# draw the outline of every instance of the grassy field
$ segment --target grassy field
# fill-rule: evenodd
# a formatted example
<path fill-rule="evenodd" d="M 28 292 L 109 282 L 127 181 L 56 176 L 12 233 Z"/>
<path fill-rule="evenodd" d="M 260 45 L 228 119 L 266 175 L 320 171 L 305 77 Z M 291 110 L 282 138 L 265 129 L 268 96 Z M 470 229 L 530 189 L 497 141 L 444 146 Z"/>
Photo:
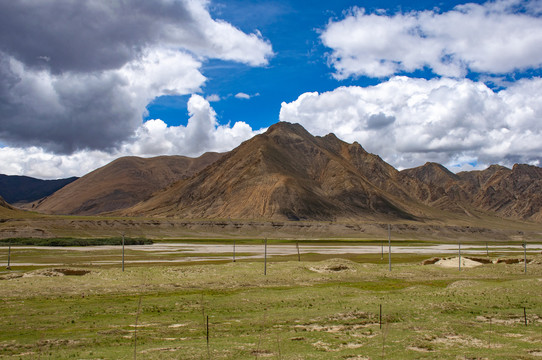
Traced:
<path fill-rule="evenodd" d="M 267 263 L 267 276 L 262 261 L 184 266 L 129 266 L 123 273 L 119 268 L 93 267 L 67 268 L 18 268 L 0 273 L 0 359 L 252 359 L 256 358 L 289 359 L 542 359 L 542 256 L 532 255 L 527 274 L 523 274 L 524 264 L 488 264 L 473 268 L 443 268 L 436 265 L 420 265 L 421 256 L 403 255 L 395 257 L 392 272 L 388 270 L 387 260 L 371 255 L 337 259 L 306 256 L 300 263 L 294 258 L 284 258 Z M 207 317 L 210 322 L 207 343 Z"/>

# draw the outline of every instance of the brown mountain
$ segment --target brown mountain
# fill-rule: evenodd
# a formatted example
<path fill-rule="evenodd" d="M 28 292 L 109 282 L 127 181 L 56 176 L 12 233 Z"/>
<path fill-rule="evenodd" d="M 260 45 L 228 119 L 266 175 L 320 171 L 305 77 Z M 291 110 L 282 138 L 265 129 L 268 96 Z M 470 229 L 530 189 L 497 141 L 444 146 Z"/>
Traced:
<path fill-rule="evenodd" d="M 542 168 L 524 164 L 517 164 L 511 169 L 499 166 L 494 166 L 480 172 L 464 173 L 459 173 L 460 178 L 464 179 L 473 189 L 477 190 L 473 197 L 473 205 L 478 208 L 496 213 L 503 217 L 517 218 L 542 222 Z"/>
<path fill-rule="evenodd" d="M 411 219 L 415 218 L 416 209 L 381 188 L 391 188 L 401 193 L 401 188 L 395 181 L 394 177 L 397 171 L 378 157 L 368 153 L 357 143 L 347 144 L 331 134 L 324 137 L 314 137 L 299 125 L 280 122 L 269 128 L 267 132 L 250 139 L 190 179 L 180 181 L 128 210 L 123 214 L 204 218 L 285 219 L 293 220 L 308 219 L 312 220 L 365 219 L 388 217 Z"/>
<path fill-rule="evenodd" d="M 469 199 L 471 196 L 462 188 L 459 176 L 451 172 L 440 164 L 428 162 L 422 166 L 401 171 L 398 176 L 398 180 L 404 187 L 408 189 L 409 196 L 430 206 L 442 210 L 458 212 L 465 212 L 465 206 L 469 206 Z"/>
<path fill-rule="evenodd" d="M 394 219 L 442 220 L 489 215 L 522 220 L 542 221 L 542 169 L 534 166 L 516 165 L 511 169 L 494 165 L 485 170 L 454 174 L 440 164 L 428 163 L 416 168 L 398 171 L 378 156 L 367 152 L 357 143 L 349 144 L 340 140 L 333 133 L 322 137 L 314 137 L 299 125 L 280 122 L 269 128 L 266 133 L 255 136 L 227 154 L 206 154 L 197 159 L 178 156 L 144 159 L 133 157 L 121 158 L 73 182 L 42 201 L 35 207 L 36 211 L 58 214 L 95 214 L 111 212 L 121 215 L 151 216 L 196 219 L 256 219 L 323 220 L 327 221 L 350 220 L 388 221 Z"/>
<path fill-rule="evenodd" d="M 517 164 L 511 169 L 497 165 L 493 165 L 482 171 L 461 172 L 457 174 L 452 173 L 441 165 L 433 163 L 428 163 L 416 168 L 400 171 L 400 182 L 410 189 L 410 196 L 430 206 L 444 210 L 469 213 L 474 210 L 488 212 L 506 218 L 538 221 L 542 221 L 542 168 L 523 164 Z"/>
<path fill-rule="evenodd" d="M 127 157 L 120 158 L 80 178 L 64 187 L 50 196 L 45 198 L 34 204 L 33 210 L 51 214 L 90 215 L 108 212 L 129 207 L 149 197 L 152 193 L 165 187 L 177 181 L 191 176 L 220 158 L 223 154 L 213 153 L 207 153 L 197 158 L 190 158 L 182 156 L 163 156 L 151 158 Z"/>
<path fill-rule="evenodd" d="M 483 213 L 509 218 L 542 221 L 542 168 L 517 164 L 512 170 L 499 166 L 493 166 L 485 170 L 454 174 L 440 164 L 432 163 L 399 172 L 376 155 L 368 153 L 358 143 L 348 144 L 330 134 L 323 137 L 314 137 L 299 125 L 281 122 L 270 127 L 266 133 L 252 138 L 195 176 L 178 182 L 124 212 L 122 214 L 194 218 L 221 218 L 313 220 L 378 219 L 433 219 L 450 214 L 473 217 Z"/>

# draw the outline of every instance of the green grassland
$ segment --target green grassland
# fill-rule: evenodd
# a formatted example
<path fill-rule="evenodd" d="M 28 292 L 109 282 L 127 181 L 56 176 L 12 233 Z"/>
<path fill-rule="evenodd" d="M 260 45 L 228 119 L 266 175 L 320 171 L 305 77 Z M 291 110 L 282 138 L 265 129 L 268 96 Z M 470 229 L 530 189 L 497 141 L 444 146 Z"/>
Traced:
<path fill-rule="evenodd" d="M 307 255 L 299 263 L 293 256 L 268 261 L 264 276 L 264 261 L 248 261 L 182 266 L 128 266 L 124 272 L 119 268 L 89 266 L 76 268 L 21 268 L 0 272 L 0 359 L 266 359 L 537 359 L 542 357 L 542 255 L 530 254 L 527 275 L 522 264 L 490 264 L 459 270 L 430 265 L 422 266 L 418 255 L 401 254 L 394 257 L 393 269 L 389 272 L 387 261 L 377 254 L 338 259 Z M 209 320 L 209 340 L 207 344 L 207 316 Z M 382 305 L 382 325 L 379 319 Z"/>

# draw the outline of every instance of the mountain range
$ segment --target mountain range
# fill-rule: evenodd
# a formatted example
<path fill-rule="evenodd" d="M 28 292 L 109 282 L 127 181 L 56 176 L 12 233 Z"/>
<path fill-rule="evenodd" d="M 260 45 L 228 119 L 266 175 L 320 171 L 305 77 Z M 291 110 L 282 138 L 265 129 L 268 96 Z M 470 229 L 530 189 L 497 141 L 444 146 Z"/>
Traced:
<path fill-rule="evenodd" d="M 416 168 L 399 171 L 376 155 L 368 153 L 359 143 L 348 144 L 331 134 L 321 137 L 311 135 L 301 125 L 279 122 L 265 132 L 246 141 L 234 150 L 224 154 L 208 153 L 194 159 L 178 156 L 165 156 L 147 159 L 132 157 L 121 158 L 74 181 L 47 197 L 33 204 L 33 210 L 45 213 L 79 215 L 100 214 L 187 219 L 227 219 L 345 221 L 355 220 L 378 221 L 404 220 L 433 221 L 449 217 L 474 219 L 485 216 L 542 222 L 542 168 L 518 163 L 511 169 L 496 165 L 490 166 L 487 170 L 452 173 L 440 164 L 428 163 Z"/>
<path fill-rule="evenodd" d="M 182 156 L 161 156 L 152 158 L 122 157 L 92 172 L 69 184 L 53 194 L 32 204 L 32 210 L 49 214 L 93 215 L 126 208 L 146 199 L 153 193 L 179 180 L 190 177 L 218 159 L 222 155 L 217 153 L 206 153 L 196 159 Z"/>
<path fill-rule="evenodd" d="M 6 201 L 11 204 L 18 203 L 22 203 L 35 201 L 47 196 L 55 192 L 73 181 L 77 180 L 77 177 L 72 177 L 64 179 L 52 180 L 42 180 L 26 176 L 6 175 L 0 174 L 0 196 Z"/>

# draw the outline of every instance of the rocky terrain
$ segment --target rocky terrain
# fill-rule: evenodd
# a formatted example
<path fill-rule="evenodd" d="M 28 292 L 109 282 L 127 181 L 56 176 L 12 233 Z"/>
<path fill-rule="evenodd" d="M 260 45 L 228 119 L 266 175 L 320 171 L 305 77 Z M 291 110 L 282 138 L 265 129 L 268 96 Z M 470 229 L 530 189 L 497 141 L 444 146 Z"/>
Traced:
<path fill-rule="evenodd" d="M 330 134 L 323 137 L 314 137 L 299 125 L 280 122 L 270 127 L 266 133 L 256 136 L 191 178 L 176 183 L 122 213 L 124 215 L 137 215 L 184 218 L 217 218 L 332 221 L 371 220 L 385 221 L 392 219 L 427 221 L 444 220 L 450 217 L 462 216 L 475 219 L 486 215 L 525 220 L 541 221 L 542 168 L 526 165 L 516 165 L 512 170 L 496 165 L 485 170 L 454 174 L 440 164 L 429 163 L 417 168 L 398 171 L 378 156 L 367 152 L 358 143 L 348 144 Z"/>
<path fill-rule="evenodd" d="M 39 212 L 50 214 L 91 215 L 127 208 L 147 198 L 154 192 L 164 188 L 177 181 L 191 176 L 223 155 L 216 153 L 207 153 L 197 158 L 192 158 L 181 156 L 163 156 L 151 158 L 127 157 L 120 158 L 107 165 L 84 176 L 64 187 L 52 195 L 33 204 L 32 209 Z"/>
<path fill-rule="evenodd" d="M 378 157 L 367 153 L 359 144 L 348 144 L 331 135 L 316 138 L 299 125 L 280 122 L 270 127 L 267 132 L 250 139 L 193 177 L 176 183 L 145 201 L 125 211 L 124 215 L 146 215 L 166 217 L 258 219 L 297 220 L 321 220 L 330 221 L 361 218 L 370 219 L 389 217 L 393 218 L 414 219 L 415 215 L 405 203 L 380 188 L 378 182 L 394 182 L 391 178 L 396 171 Z"/>
<path fill-rule="evenodd" d="M 322 137 L 313 136 L 298 124 L 280 122 L 270 127 L 265 133 L 256 136 L 226 154 L 207 153 L 196 159 L 179 156 L 165 156 L 147 159 L 132 157 L 121 158 L 80 178 L 47 197 L 33 204 L 32 210 L 48 214 L 85 215 L 107 214 L 112 215 L 180 219 L 283 221 L 371 221 L 383 223 L 398 221 L 431 222 L 475 222 L 485 218 L 542 222 L 542 168 L 518 163 L 511 169 L 496 165 L 481 171 L 453 173 L 440 164 L 428 163 L 420 167 L 398 171 L 378 156 L 367 152 L 359 143 L 350 144 L 340 140 L 333 133 Z"/>

